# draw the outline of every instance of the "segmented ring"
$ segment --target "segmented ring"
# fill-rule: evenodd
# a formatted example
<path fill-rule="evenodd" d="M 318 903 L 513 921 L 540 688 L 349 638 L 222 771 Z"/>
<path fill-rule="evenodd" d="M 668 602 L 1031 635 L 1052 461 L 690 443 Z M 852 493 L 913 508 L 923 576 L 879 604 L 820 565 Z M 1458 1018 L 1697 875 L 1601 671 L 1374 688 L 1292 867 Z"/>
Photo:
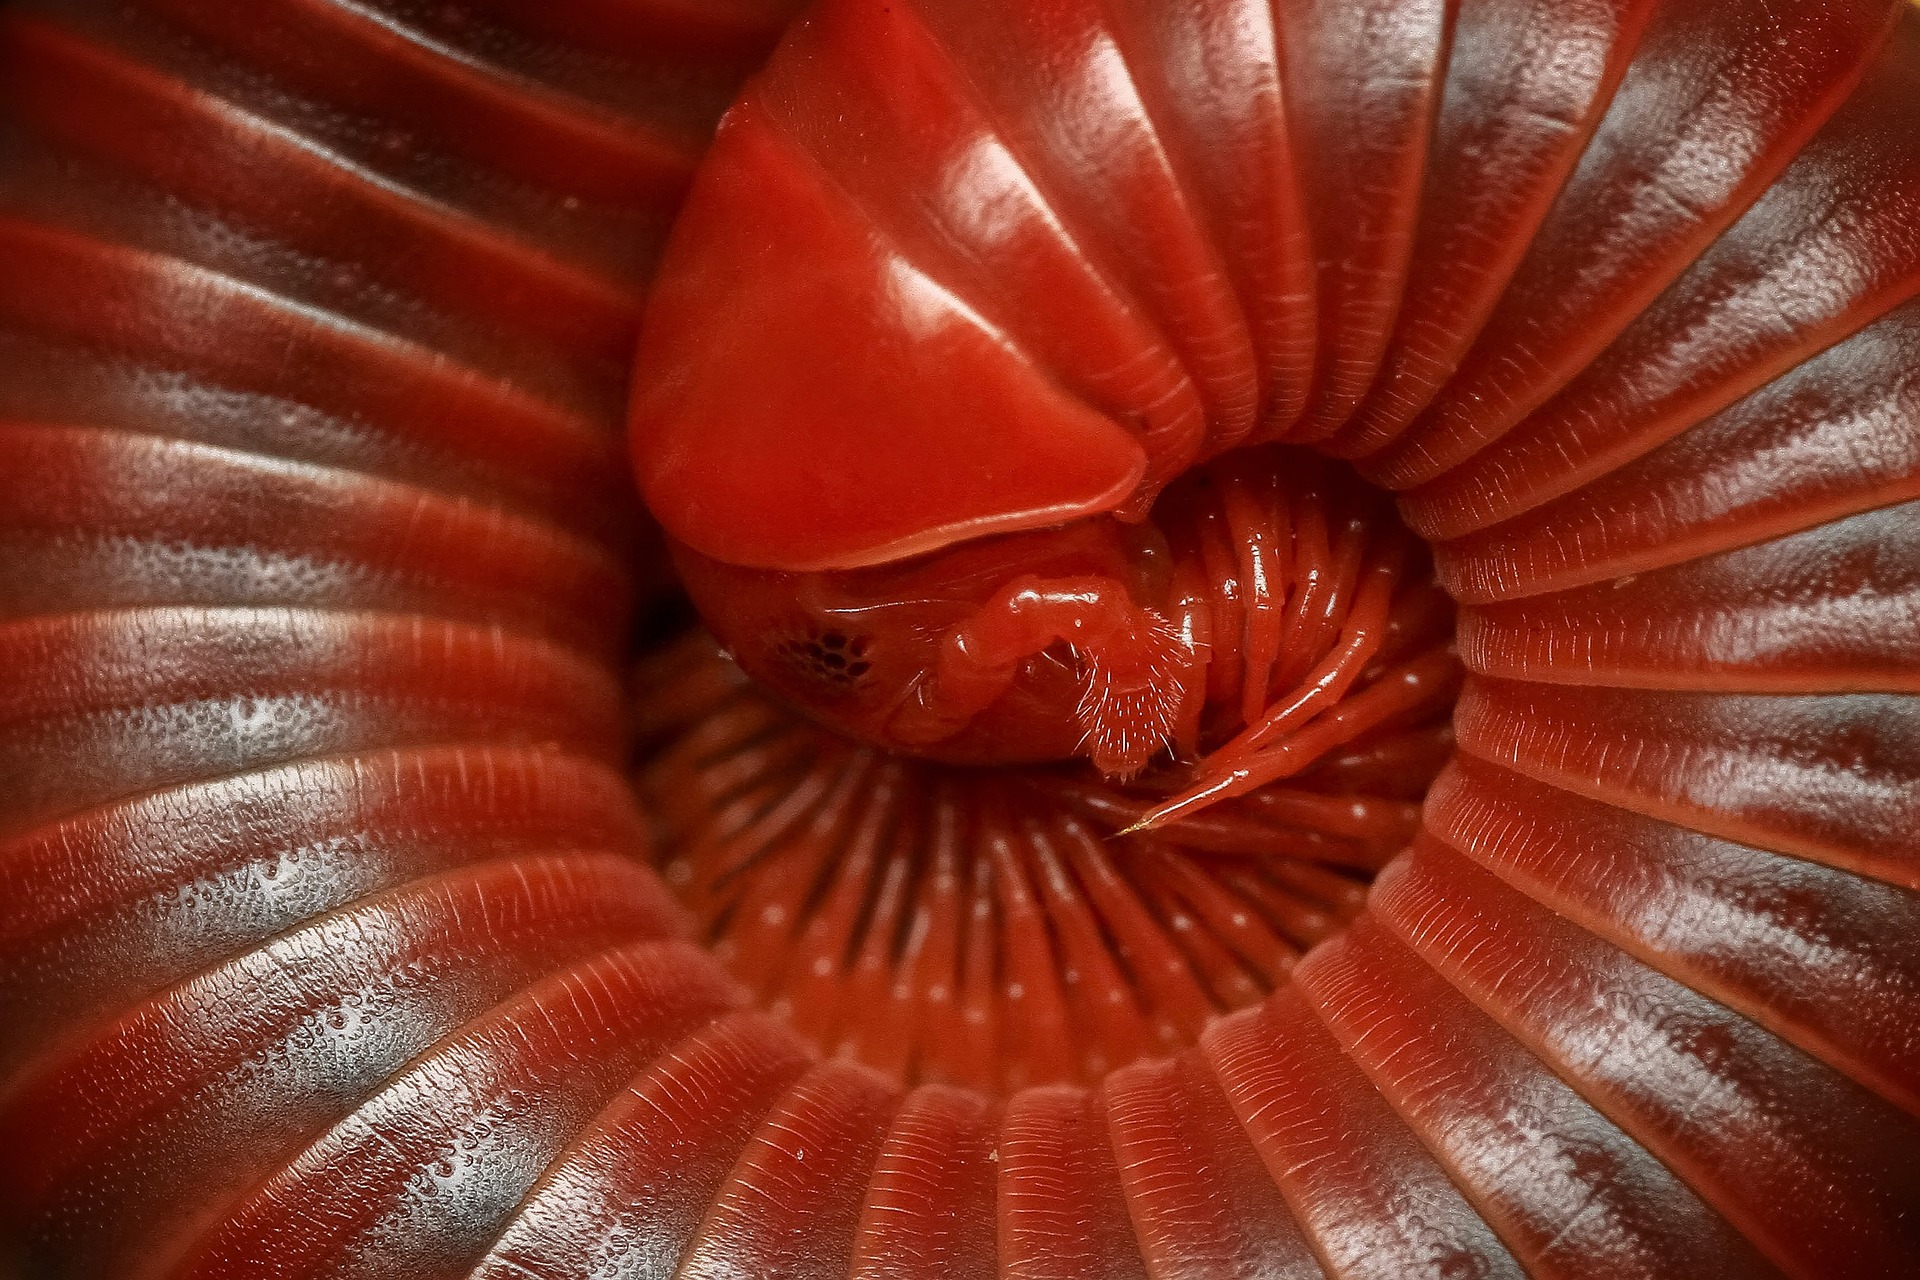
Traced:
<path fill-rule="evenodd" d="M 1296 223 L 1210 205 L 1203 222 L 1244 299 L 1317 302 L 1244 308 L 1258 393 L 1182 338 L 1217 422 L 1276 421 L 1395 491 L 1459 609 L 1462 687 L 1449 733 L 1419 725 L 1137 847 L 1079 837 L 1132 822 L 1138 799 L 1077 780 L 956 781 L 798 727 L 692 648 L 654 656 L 630 714 L 620 677 L 635 543 L 616 426 L 643 280 L 712 117 L 787 14 L 773 1 L 27 0 L 0 12 L 0 442 L 0 1131 L 0 1261 L 33 1276 L 1155 1275 L 1907 1276 L 1920 1264 L 1920 947 L 1920 720 L 1920 459 L 1913 334 L 1920 304 L 1920 10 L 1887 3 L 1338 0 L 1107 7 L 1204 19 L 1153 54 L 1222 50 L 1279 13 L 1289 130 L 1245 172 L 1298 176 Z M 924 860 L 873 857 L 791 918 L 805 947 L 719 963 L 692 940 L 723 939 L 792 850 L 742 840 L 822 780 L 855 799 L 1008 789 L 1002 956 L 1042 979 L 1087 956 L 1082 986 L 1138 1000 L 1131 1022 L 1062 993 L 1058 1006 L 1104 1039 L 1026 1036 L 1017 1055 L 892 1023 L 909 908 L 939 889 Z M 1171 91 L 1151 115 L 1168 140 L 1240 137 L 1231 99 Z M 1152 988 L 1142 956 L 1174 927 L 1174 902 L 1216 913 L 1173 955 L 1193 981 Z M 839 955 L 837 1005 L 807 994 L 807 960 Z M 634 719 L 650 744 L 637 811 L 625 775 Z M 1406 803 L 1454 739 L 1405 854 Z M 1216 63 L 1163 61 L 1169 87 L 1210 83 Z M 1235 948 L 1236 901 L 1270 937 Z M 822 850 L 843 870 L 867 847 L 838 835 Z M 1266 252 L 1312 243 L 1305 277 Z M 1196 186 L 1231 178 L 1197 147 Z M 1123 888 L 1157 924 L 1126 929 Z"/>

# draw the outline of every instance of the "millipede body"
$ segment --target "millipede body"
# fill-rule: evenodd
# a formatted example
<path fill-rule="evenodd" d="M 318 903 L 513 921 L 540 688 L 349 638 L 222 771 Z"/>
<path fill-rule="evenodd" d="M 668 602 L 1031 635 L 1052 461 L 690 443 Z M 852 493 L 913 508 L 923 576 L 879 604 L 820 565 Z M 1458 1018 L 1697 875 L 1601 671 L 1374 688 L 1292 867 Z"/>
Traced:
<path fill-rule="evenodd" d="M 1920 8 L 1901 0 L 816 0 L 426 0 L 0 0 L 0 1276 L 143 1280 L 809 1278 L 1320 1279 L 1920 1276 Z"/>

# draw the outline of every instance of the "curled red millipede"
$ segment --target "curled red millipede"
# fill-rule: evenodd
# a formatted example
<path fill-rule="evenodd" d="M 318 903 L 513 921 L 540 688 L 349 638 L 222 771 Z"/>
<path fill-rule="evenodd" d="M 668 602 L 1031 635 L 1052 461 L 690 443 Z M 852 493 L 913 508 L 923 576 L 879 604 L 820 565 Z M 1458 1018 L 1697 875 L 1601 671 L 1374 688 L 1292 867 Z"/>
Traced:
<path fill-rule="evenodd" d="M 791 15 L 777 0 L 10 0 L 0 11 L 0 1264 L 30 1277 L 1152 1276 L 1908 1276 L 1920 1271 L 1920 718 L 1920 9 L 1877 0 L 825 0 L 748 86 L 695 176 L 714 123 Z M 708 622 L 758 689 L 697 631 L 647 647 L 629 680 L 628 617 L 666 578 L 624 479 L 621 415 L 633 390 L 643 487 Z"/>

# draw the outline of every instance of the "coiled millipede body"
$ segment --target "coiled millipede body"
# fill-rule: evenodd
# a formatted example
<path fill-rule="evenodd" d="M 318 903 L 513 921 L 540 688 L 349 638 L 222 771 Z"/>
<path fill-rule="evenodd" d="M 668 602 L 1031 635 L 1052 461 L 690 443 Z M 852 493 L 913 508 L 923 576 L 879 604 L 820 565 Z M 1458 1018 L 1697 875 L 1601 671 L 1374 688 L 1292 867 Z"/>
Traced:
<path fill-rule="evenodd" d="M 17 0 L 0 20 L 0 1269 L 34 1277 L 1086 1277 L 1911 1277 L 1920 1264 L 1920 8 L 1897 0 L 824 0 L 792 26 L 777 0 Z M 664 557 L 624 483 L 628 403 L 638 480 L 707 631 L 629 646 L 634 600 L 661 598 Z"/>

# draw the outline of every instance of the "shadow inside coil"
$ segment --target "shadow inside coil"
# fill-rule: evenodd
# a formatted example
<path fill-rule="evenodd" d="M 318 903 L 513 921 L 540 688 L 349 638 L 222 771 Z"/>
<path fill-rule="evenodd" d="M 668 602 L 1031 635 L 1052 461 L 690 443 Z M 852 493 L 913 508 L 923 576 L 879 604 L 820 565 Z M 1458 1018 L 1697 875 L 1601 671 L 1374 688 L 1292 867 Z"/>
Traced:
<path fill-rule="evenodd" d="M 666 230 L 719 112 L 789 16 L 780 1 L 15 0 L 0 6 L 0 1259 L 38 1277 L 841 1275 L 1649 1275 L 1904 1277 L 1920 1267 L 1920 867 L 1920 640 L 1920 13 L 1891 0 L 1104 4 L 1083 9 L 1100 110 L 1078 120 L 1049 89 L 1042 7 L 833 0 L 835 77 L 782 54 L 779 156 L 816 163 L 886 218 L 940 213 L 858 158 L 946 137 L 939 112 L 887 116 L 904 84 L 988 124 L 957 131 L 1032 180 L 1006 190 L 1052 227 L 1025 272 L 962 277 L 964 240 L 909 240 L 1079 395 L 1145 411 L 1184 376 L 1223 434 L 1273 419 L 1395 492 L 1458 600 L 1463 685 L 1447 731 L 1422 722 L 1147 839 L 1108 837 L 1140 817 L 1139 799 L 1074 772 L 966 776 L 834 741 L 744 688 L 666 605 L 628 689 L 632 598 L 663 589 L 624 476 L 626 365 Z M 1146 321 L 1108 331 L 1152 350 L 1137 381 L 1094 386 L 1104 354 L 1033 318 L 1104 283 Z M 1099 195 L 1120 174 L 1165 197 L 1154 229 Z M 1128 123 L 1106 163 L 1073 169 L 1080 132 Z M 899 60 L 853 57 L 885 35 Z"/>

